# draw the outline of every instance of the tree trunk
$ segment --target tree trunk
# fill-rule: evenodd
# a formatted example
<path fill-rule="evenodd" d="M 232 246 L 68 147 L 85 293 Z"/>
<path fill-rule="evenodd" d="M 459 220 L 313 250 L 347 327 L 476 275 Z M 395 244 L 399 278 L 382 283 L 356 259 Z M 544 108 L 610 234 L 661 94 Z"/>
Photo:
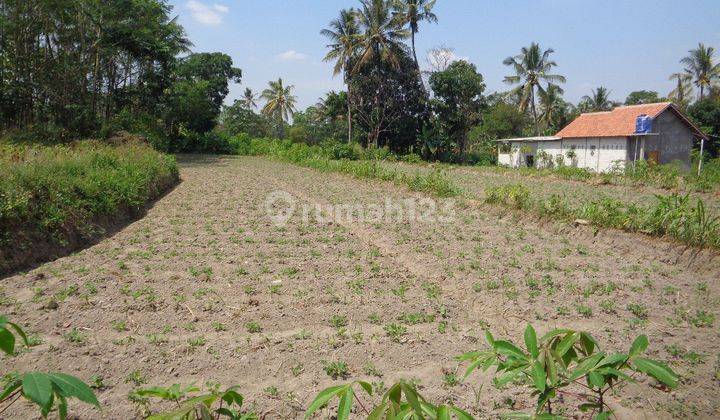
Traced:
<path fill-rule="evenodd" d="M 702 101 L 704 96 L 704 87 L 701 83 L 700 85 L 700 101 Z"/>
<path fill-rule="evenodd" d="M 97 97 L 99 88 L 98 77 L 99 79 L 100 56 L 100 39 L 102 34 L 100 26 L 98 26 L 96 33 L 97 38 L 95 46 L 95 56 L 93 74 L 93 84 L 92 107 L 92 111 L 93 117 L 96 117 L 96 113 Z"/>
<path fill-rule="evenodd" d="M 419 63 L 416 55 L 415 40 L 415 32 L 413 31 L 411 31 L 411 42 L 413 55 L 416 66 L 416 68 L 419 72 Z"/>
<path fill-rule="evenodd" d="M 347 108 L 348 108 L 347 112 L 348 134 L 348 144 L 350 144 L 352 139 L 352 124 L 351 103 L 352 103 L 351 98 L 351 87 L 349 82 L 347 82 Z"/>
<path fill-rule="evenodd" d="M 534 120 L 535 130 L 536 136 L 539 136 L 539 131 L 537 114 L 535 104 L 535 98 L 534 87 L 535 86 L 531 87 L 531 106 Z"/>

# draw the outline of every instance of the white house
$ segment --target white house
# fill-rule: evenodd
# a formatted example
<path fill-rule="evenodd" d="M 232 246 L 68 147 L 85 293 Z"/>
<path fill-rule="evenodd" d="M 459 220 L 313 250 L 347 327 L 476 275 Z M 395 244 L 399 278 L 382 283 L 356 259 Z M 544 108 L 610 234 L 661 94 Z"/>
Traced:
<path fill-rule="evenodd" d="M 660 103 L 618 107 L 611 111 L 582 114 L 554 136 L 501 139 L 498 158 L 498 164 L 513 167 L 527 166 L 544 167 L 560 165 L 574 166 L 600 172 L 605 172 L 617 168 L 623 168 L 629 161 L 646 160 L 662 164 L 677 161 L 686 167 L 690 166 L 690 154 L 694 139 L 706 139 L 705 135 L 689 121 L 675 105 L 669 102 Z M 643 126 L 641 133 L 637 129 L 638 117 L 642 117 L 649 121 L 647 127 Z"/>

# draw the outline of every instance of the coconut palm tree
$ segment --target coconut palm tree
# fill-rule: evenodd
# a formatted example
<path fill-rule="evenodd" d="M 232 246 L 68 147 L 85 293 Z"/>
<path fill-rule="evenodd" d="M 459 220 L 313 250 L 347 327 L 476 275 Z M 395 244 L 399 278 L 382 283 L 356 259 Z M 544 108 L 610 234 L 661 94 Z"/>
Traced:
<path fill-rule="evenodd" d="M 598 112 L 611 110 L 616 105 L 609 97 L 610 93 L 611 92 L 604 87 L 600 86 L 592 91 L 592 95 L 586 95 L 581 98 L 581 108 L 586 111 Z"/>
<path fill-rule="evenodd" d="M 408 38 L 410 34 L 403 26 L 402 21 L 392 14 L 392 4 L 387 0 L 361 0 L 361 6 L 357 15 L 362 32 L 360 38 L 357 61 L 353 67 L 353 73 L 370 63 L 385 62 L 396 68 L 400 67 L 400 55 L 406 54 L 406 46 L 402 41 Z"/>
<path fill-rule="evenodd" d="M 333 76 L 343 72 L 348 93 L 347 98 L 347 103 L 348 143 L 352 140 L 352 125 L 351 92 L 350 80 L 352 69 L 352 64 L 358 50 L 358 46 L 360 35 L 357 18 L 357 12 L 355 9 L 341 10 L 339 18 L 335 19 L 330 22 L 330 28 L 321 30 L 321 34 L 329 39 L 331 43 L 327 47 L 331 49 L 324 58 L 324 61 L 335 61 L 335 65 L 333 69 Z"/>
<path fill-rule="evenodd" d="M 278 80 L 269 82 L 269 87 L 262 92 L 261 98 L 267 101 L 261 112 L 272 118 L 274 118 L 277 124 L 278 136 L 284 139 L 284 125 L 295 112 L 295 106 L 297 99 L 291 92 L 295 88 L 292 85 L 284 86 L 281 77 Z"/>
<path fill-rule="evenodd" d="M 714 47 L 705 47 L 704 43 L 699 43 L 698 48 L 689 50 L 689 55 L 679 61 L 686 66 L 685 72 L 691 75 L 694 79 L 694 83 L 699 89 L 699 99 L 703 100 L 705 90 L 710 88 L 714 82 L 720 79 L 720 64 L 714 64 Z"/>
<path fill-rule="evenodd" d="M 257 109 L 256 94 L 251 90 L 252 89 L 248 87 L 244 90 L 242 102 L 246 108 L 251 110 L 253 109 Z"/>
<path fill-rule="evenodd" d="M 513 57 L 509 57 L 504 60 L 503 64 L 513 67 L 515 75 L 505 77 L 504 82 L 510 84 L 522 83 L 517 89 L 521 94 L 521 98 L 519 106 L 520 110 L 525 112 L 529 106 L 532 111 L 535 127 L 536 135 L 539 135 L 538 117 L 535 104 L 536 90 L 544 94 L 545 90 L 542 85 L 544 81 L 548 86 L 566 82 L 565 76 L 550 73 L 553 67 L 558 65 L 548 57 L 555 51 L 552 48 L 542 51 L 538 43 L 531 43 L 530 47 L 523 47 L 520 54 Z"/>
<path fill-rule="evenodd" d="M 396 10 L 396 16 L 399 18 L 403 25 L 408 24 L 410 29 L 412 54 L 415 62 L 416 67 L 419 71 L 419 64 L 416 53 L 415 42 L 415 34 L 419 32 L 419 24 L 422 20 L 431 23 L 438 23 L 438 18 L 432 11 L 437 0 L 396 0 L 395 6 Z"/>
<path fill-rule="evenodd" d="M 565 106 L 565 101 L 562 99 L 563 89 L 556 85 L 549 85 L 547 89 L 540 92 L 539 96 L 540 114 L 540 121 L 548 128 L 552 128 L 560 115 L 561 115 Z"/>
<path fill-rule="evenodd" d="M 669 93 L 668 97 L 677 105 L 683 108 L 687 106 L 692 95 L 692 77 L 689 73 L 678 72 L 670 75 L 669 80 L 677 82 L 675 88 Z"/>

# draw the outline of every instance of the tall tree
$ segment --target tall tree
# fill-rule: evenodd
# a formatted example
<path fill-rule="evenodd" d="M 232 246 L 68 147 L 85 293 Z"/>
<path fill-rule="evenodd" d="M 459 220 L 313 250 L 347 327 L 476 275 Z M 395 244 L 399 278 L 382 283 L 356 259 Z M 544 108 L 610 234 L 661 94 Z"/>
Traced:
<path fill-rule="evenodd" d="M 540 98 L 539 102 L 540 108 L 540 121 L 546 129 L 555 130 L 559 129 L 563 123 L 562 119 L 566 113 L 567 105 L 562 97 L 563 89 L 556 85 L 549 85 L 547 89 L 540 92 Z"/>
<path fill-rule="evenodd" d="M 699 99 L 703 101 L 705 90 L 710 88 L 714 82 L 720 79 L 720 64 L 714 64 L 714 47 L 706 47 L 703 43 L 699 43 L 698 48 L 689 50 L 687 56 L 682 58 L 680 62 L 686 66 L 685 71 L 693 77 L 694 83 L 699 89 Z"/>
<path fill-rule="evenodd" d="M 0 7 L 0 122 L 1 126 L 22 126 L 30 124 L 67 130 L 73 135 L 86 134 L 95 129 L 99 124 L 125 109 L 134 114 L 158 115 L 162 97 L 172 82 L 172 71 L 178 54 L 186 52 L 190 44 L 177 20 L 169 17 L 171 6 L 161 0 L 127 1 L 45 1 L 3 0 Z"/>
<path fill-rule="evenodd" d="M 589 111 L 591 112 L 610 111 L 616 104 L 609 98 L 610 91 L 604 87 L 601 86 L 593 90 L 591 95 L 586 95 L 581 98 L 581 103 L 580 108 L 585 112 Z"/>
<path fill-rule="evenodd" d="M 514 84 L 521 83 L 517 89 L 521 93 L 520 110 L 524 112 L 529 106 L 532 112 L 535 128 L 536 135 L 539 135 L 539 130 L 538 119 L 535 102 L 536 90 L 543 92 L 545 91 L 541 83 L 546 82 L 548 86 L 566 82 L 565 76 L 550 73 L 557 64 L 549 58 L 554 51 L 552 48 L 542 51 L 538 43 L 531 43 L 530 47 L 523 47 L 520 54 L 513 57 L 508 57 L 502 63 L 513 68 L 515 75 L 505 77 L 504 82 L 510 84 Z"/>
<path fill-rule="evenodd" d="M 324 61 L 335 61 L 335 65 L 333 69 L 333 75 L 344 72 L 344 81 L 348 87 L 347 102 L 347 124 L 348 128 L 347 137 L 348 144 L 352 139 L 352 93 L 350 87 L 350 79 L 353 68 L 353 60 L 355 59 L 358 49 L 360 33 L 357 18 L 357 11 L 353 9 L 341 10 L 339 18 L 335 19 L 330 22 L 330 28 L 321 30 L 321 34 L 329 39 L 331 43 L 327 47 L 331 49 L 324 58 Z"/>
<path fill-rule="evenodd" d="M 477 72 L 475 65 L 464 61 L 455 61 L 445 71 L 433 73 L 430 77 L 429 81 L 435 96 L 435 108 L 444 126 L 445 131 L 452 136 L 458 146 L 460 161 L 464 161 L 468 134 L 471 127 L 480 122 L 480 111 L 482 104 L 482 94 L 485 88 L 482 75 Z"/>
<path fill-rule="evenodd" d="M 251 88 L 247 87 L 246 87 L 243 93 L 243 97 L 242 102 L 247 109 L 251 110 L 253 109 L 257 109 L 256 95 L 252 90 Z"/>
<path fill-rule="evenodd" d="M 432 23 L 437 23 L 439 18 L 431 11 L 435 5 L 436 0 L 396 0 L 395 7 L 397 11 L 397 16 L 403 24 L 409 25 L 411 37 L 411 44 L 412 52 L 416 67 L 419 72 L 420 68 L 416 53 L 415 40 L 415 36 L 419 31 L 419 23 L 425 21 Z"/>
<path fill-rule="evenodd" d="M 277 133 L 280 138 L 284 138 L 284 126 L 289 120 L 296 110 L 295 106 L 297 99 L 292 93 L 294 86 L 290 85 L 284 86 L 281 77 L 278 80 L 269 82 L 269 87 L 262 92 L 261 97 L 267 101 L 262 110 L 263 114 L 267 115 L 275 120 L 277 127 Z"/>
<path fill-rule="evenodd" d="M 361 6 L 358 12 L 358 19 L 362 33 L 359 44 L 358 57 L 354 67 L 354 72 L 367 65 L 385 63 L 396 69 L 400 68 L 402 56 L 407 54 L 406 47 L 402 40 L 409 38 L 409 32 L 404 28 L 402 23 L 392 12 L 392 3 L 388 0 L 361 0 Z"/>
<path fill-rule="evenodd" d="M 635 105 L 653 103 L 661 102 L 663 99 L 660 98 L 658 92 L 654 91 L 642 90 L 630 92 L 627 97 L 624 104 L 627 105 Z"/>
<path fill-rule="evenodd" d="M 668 94 L 669 98 L 677 105 L 684 109 L 689 105 L 693 93 L 692 82 L 692 77 L 690 74 L 683 72 L 677 72 L 679 73 L 674 73 L 669 76 L 669 80 L 676 82 L 675 88 Z"/>

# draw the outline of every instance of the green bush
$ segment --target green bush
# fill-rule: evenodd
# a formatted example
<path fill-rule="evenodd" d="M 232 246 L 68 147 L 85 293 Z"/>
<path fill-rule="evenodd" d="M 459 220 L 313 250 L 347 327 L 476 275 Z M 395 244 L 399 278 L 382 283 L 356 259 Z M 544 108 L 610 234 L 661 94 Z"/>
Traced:
<path fill-rule="evenodd" d="M 23 258 L 31 258 L 34 249 L 42 249 L 37 245 L 44 243 L 54 248 L 65 247 L 93 235 L 101 219 L 113 220 L 122 213 L 130 213 L 144 207 L 148 201 L 156 198 L 179 179 L 175 158 L 159 153 L 143 142 L 135 141 L 114 145 L 96 141 L 81 141 L 63 145 L 49 146 L 0 144 L 0 205 L 0 273 L 28 262 Z"/>
<path fill-rule="evenodd" d="M 382 165 L 381 161 L 387 159 L 396 159 L 396 157 L 386 149 L 369 149 L 364 151 L 357 146 L 344 143 L 325 142 L 319 145 L 309 145 L 302 143 L 294 143 L 288 140 L 252 139 L 246 136 L 239 136 L 234 138 L 237 153 L 245 155 L 256 155 L 269 156 L 326 172 L 336 172 L 348 174 L 359 178 L 378 179 L 404 185 L 415 191 L 424 191 L 442 197 L 449 197 L 459 195 L 460 191 L 442 171 L 435 170 L 426 174 L 418 173 L 411 175 Z"/>
<path fill-rule="evenodd" d="M 529 188 L 521 184 L 510 184 L 501 186 L 488 187 L 485 192 L 485 202 L 491 204 L 503 204 L 518 209 L 523 209 L 528 208 L 531 204 Z"/>

